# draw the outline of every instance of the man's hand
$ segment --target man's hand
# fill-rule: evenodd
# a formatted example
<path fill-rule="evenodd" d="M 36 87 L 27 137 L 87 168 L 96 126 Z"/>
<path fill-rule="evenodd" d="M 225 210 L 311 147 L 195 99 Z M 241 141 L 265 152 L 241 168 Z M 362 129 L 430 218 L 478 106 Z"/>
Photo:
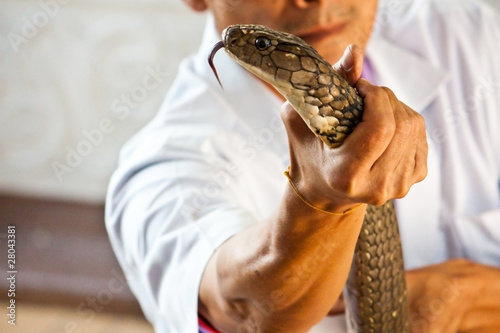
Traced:
<path fill-rule="evenodd" d="M 443 263 L 405 272 L 408 292 L 409 316 L 412 333 L 495 333 L 500 332 L 500 269 L 483 265 L 462 259 L 455 259 Z M 345 312 L 345 306 L 341 295 L 329 313 L 332 316 L 341 314 Z"/>
<path fill-rule="evenodd" d="M 411 333 L 455 333 L 459 332 L 476 333 L 494 333 L 500 331 L 500 269 L 495 268 L 475 263 L 462 259 L 457 259 L 440 264 L 409 271 L 406 275 L 407 281 Z"/>
<path fill-rule="evenodd" d="M 390 199 L 403 197 L 414 183 L 421 181 L 427 173 L 427 146 L 424 121 L 421 116 L 399 100 L 390 89 L 373 85 L 367 81 L 359 78 L 362 66 L 362 52 L 352 44 L 346 51 L 343 58 L 334 67 L 352 84 L 354 83 L 360 95 L 364 100 L 364 114 L 361 122 L 339 148 L 330 149 L 313 134 L 289 104 L 285 104 L 282 113 L 290 144 L 291 176 L 300 192 L 311 202 L 319 207 L 332 211 L 342 211 L 359 202 L 380 205 Z"/>

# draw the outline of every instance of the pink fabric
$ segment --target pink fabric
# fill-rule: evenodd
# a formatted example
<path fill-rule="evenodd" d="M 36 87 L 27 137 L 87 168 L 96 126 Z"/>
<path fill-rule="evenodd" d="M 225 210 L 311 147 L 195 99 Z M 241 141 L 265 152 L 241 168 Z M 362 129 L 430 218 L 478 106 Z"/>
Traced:
<path fill-rule="evenodd" d="M 219 332 L 215 330 L 200 316 L 198 316 L 199 329 L 199 333 L 219 333 Z"/>
<path fill-rule="evenodd" d="M 363 69 L 362 71 L 361 78 L 365 79 L 372 83 L 376 82 L 375 81 L 375 77 L 374 73 L 373 68 L 369 59 L 365 57 L 364 62 Z"/>

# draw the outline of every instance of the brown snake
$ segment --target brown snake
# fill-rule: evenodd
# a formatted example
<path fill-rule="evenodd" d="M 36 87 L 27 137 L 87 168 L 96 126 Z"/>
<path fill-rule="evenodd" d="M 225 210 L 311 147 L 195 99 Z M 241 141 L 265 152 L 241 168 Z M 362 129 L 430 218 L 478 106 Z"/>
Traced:
<path fill-rule="evenodd" d="M 225 29 L 222 34 L 222 42 L 217 43 L 209 57 L 209 62 L 217 76 L 212 59 L 219 49 L 224 48 L 234 60 L 261 79 L 275 87 L 290 103 L 297 111 L 312 131 L 331 148 L 338 147 L 361 120 L 363 113 L 363 101 L 354 88 L 341 76 L 310 46 L 301 39 L 291 34 L 275 31 L 262 25 L 233 25 Z M 344 292 L 349 329 L 357 332 L 404 333 L 409 332 L 409 326 L 403 258 L 397 220 L 393 204 L 390 201 L 381 206 L 368 206 L 360 234 L 356 245 L 353 261 Z"/>

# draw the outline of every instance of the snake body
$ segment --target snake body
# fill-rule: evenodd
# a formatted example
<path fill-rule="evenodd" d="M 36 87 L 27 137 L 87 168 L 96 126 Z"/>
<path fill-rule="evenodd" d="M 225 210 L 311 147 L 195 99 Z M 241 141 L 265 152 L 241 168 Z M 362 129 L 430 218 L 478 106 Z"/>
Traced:
<path fill-rule="evenodd" d="M 208 60 L 217 76 L 212 60 L 218 49 L 224 48 L 231 58 L 258 77 L 275 87 L 292 105 L 312 131 L 331 148 L 338 147 L 362 119 L 363 111 L 363 100 L 341 75 L 308 44 L 296 36 L 259 25 L 234 25 L 226 28 L 222 34 L 222 41 L 215 46 Z M 351 330 L 361 333 L 369 332 L 398 333 L 409 332 L 409 328 L 403 258 L 398 226 L 393 205 L 391 201 L 381 206 L 368 206 L 360 234 L 357 242 L 352 265 L 344 291 L 348 324 Z"/>

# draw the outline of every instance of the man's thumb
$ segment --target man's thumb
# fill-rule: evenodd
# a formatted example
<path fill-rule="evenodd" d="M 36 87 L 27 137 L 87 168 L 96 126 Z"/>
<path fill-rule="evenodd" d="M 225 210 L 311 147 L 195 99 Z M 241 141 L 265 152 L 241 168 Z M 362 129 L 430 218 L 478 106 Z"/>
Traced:
<path fill-rule="evenodd" d="M 337 63 L 333 65 L 333 69 L 346 79 L 350 85 L 355 85 L 361 75 L 363 67 L 363 52 L 361 48 L 354 44 L 350 44 L 346 49 L 342 57 Z"/>
<path fill-rule="evenodd" d="M 303 143 L 311 138 L 316 139 L 315 136 L 298 113 L 292 106 L 289 102 L 285 102 L 281 108 L 281 117 L 284 123 L 290 145 L 294 145 L 298 143 Z"/>

